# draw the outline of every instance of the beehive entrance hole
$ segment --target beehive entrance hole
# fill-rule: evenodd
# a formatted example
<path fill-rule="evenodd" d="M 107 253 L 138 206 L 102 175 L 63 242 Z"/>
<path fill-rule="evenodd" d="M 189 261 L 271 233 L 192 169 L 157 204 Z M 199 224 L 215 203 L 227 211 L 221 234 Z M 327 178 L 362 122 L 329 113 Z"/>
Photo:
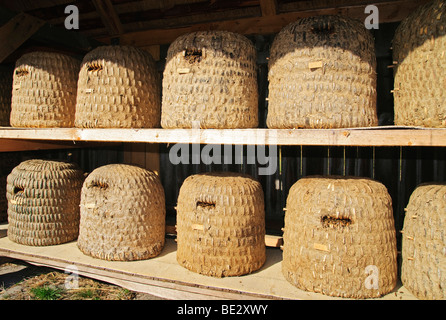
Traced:
<path fill-rule="evenodd" d="M 335 29 L 333 25 L 327 22 L 318 22 L 313 25 L 311 29 L 312 33 L 313 33 L 319 36 L 327 36 L 334 33 L 335 31 Z"/>
<path fill-rule="evenodd" d="M 321 218 L 321 222 L 323 227 L 326 228 L 343 228 L 349 226 L 351 223 L 352 225 L 352 220 L 348 218 L 339 218 L 333 217 L 326 215 Z"/>
<path fill-rule="evenodd" d="M 19 194 L 23 194 L 24 192 L 24 187 L 18 186 L 14 186 L 13 190 L 13 194 L 15 195 Z"/>
<path fill-rule="evenodd" d="M 108 188 L 110 186 L 107 183 L 99 181 L 94 181 L 91 183 L 91 187 L 93 188 L 102 189 L 104 190 Z"/>
<path fill-rule="evenodd" d="M 29 71 L 28 70 L 24 68 L 19 68 L 21 69 L 17 69 L 15 73 L 17 77 L 21 77 L 25 76 L 29 74 Z"/>
<path fill-rule="evenodd" d="M 101 64 L 97 63 L 89 63 L 87 66 L 88 73 L 89 72 L 97 72 L 103 69 L 103 66 Z"/>
<path fill-rule="evenodd" d="M 203 56 L 203 54 L 202 50 L 198 49 L 187 49 L 185 50 L 184 51 L 184 58 L 191 64 L 200 62 Z"/>
<path fill-rule="evenodd" d="M 216 202 L 209 202 L 201 201 L 197 201 L 196 203 L 196 207 L 199 208 L 199 207 L 207 209 L 214 209 L 216 204 L 214 203 Z"/>

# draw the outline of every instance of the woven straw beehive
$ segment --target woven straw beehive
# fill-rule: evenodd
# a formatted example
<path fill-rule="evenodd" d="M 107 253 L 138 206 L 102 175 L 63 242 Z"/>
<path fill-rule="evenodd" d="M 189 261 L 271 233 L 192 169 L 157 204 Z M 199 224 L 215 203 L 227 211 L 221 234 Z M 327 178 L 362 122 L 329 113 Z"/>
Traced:
<path fill-rule="evenodd" d="M 185 180 L 180 190 L 177 207 L 177 260 L 180 265 L 194 272 L 214 277 L 237 276 L 250 273 L 257 270 L 264 264 L 266 256 L 265 247 L 265 227 L 263 190 L 259 182 L 246 175 L 233 173 L 205 173 L 191 176 Z"/>
<path fill-rule="evenodd" d="M 427 299 L 442 300 L 446 299 L 446 184 L 424 184 L 415 189 L 410 198 L 406 211 L 403 229 L 402 252 L 402 262 L 401 279 L 404 286 L 416 296 L 421 299 Z"/>
<path fill-rule="evenodd" d="M 95 169 L 86 179 L 82 189 L 81 202 L 81 215 L 78 247 L 86 255 L 105 260 L 127 261 L 148 259 L 157 256 L 161 251 L 164 245 L 165 233 L 165 197 L 163 188 L 159 177 L 151 171 L 134 166 L 121 164 L 112 164 Z"/>
<path fill-rule="evenodd" d="M 194 122 L 199 122 L 201 128 L 252 128 L 258 126 L 258 97 L 256 55 L 256 51 L 252 43 L 244 36 L 230 32 L 218 31 L 204 31 L 187 34 L 179 37 L 169 47 L 163 81 L 162 111 L 161 124 L 163 128 L 194 128 Z"/>
<path fill-rule="evenodd" d="M 8 221 L 8 237 L 13 241 L 21 244 L 33 246 L 45 246 L 65 243 L 76 239 L 78 235 L 80 194 L 84 177 L 82 171 L 74 164 L 56 161 L 36 160 L 26 160 L 13 169 L 7 179 Z"/>
<path fill-rule="evenodd" d="M 84 57 L 79 75 L 76 112 L 75 126 L 81 128 L 148 128 L 159 127 L 160 123 L 161 93 L 161 84 L 154 60 L 149 53 L 139 48 L 128 46 L 102 46 L 91 51 Z"/>
<path fill-rule="evenodd" d="M 282 271 L 286 279 L 291 283 L 301 289 L 333 296 L 356 298 L 365 298 L 378 297 L 391 291 L 397 283 L 397 249 L 391 199 L 385 187 L 381 183 L 368 179 L 341 177 L 308 177 L 300 180 L 293 185 L 288 195 L 285 219 L 283 257 Z"/>
<path fill-rule="evenodd" d="M 446 127 L 446 54 L 446 0 L 436 0 L 421 6 L 402 21 L 396 31 L 393 42 L 393 60 L 397 63 L 395 67 L 394 88 L 394 96 L 395 124 L 400 125 L 432 127 Z"/>
<path fill-rule="evenodd" d="M 13 70 L 12 68 L 2 66 L 0 69 L 0 126 L 9 126 L 10 121 L 11 103 L 12 88 Z"/>
<path fill-rule="evenodd" d="M 34 127 L 38 128 L 49 127 L 73 127 L 74 123 L 77 85 L 77 80 L 80 62 L 73 58 L 62 54 L 50 52 L 34 52 L 23 55 L 17 62 L 13 77 L 12 100 L 10 120 L 11 127 Z"/>
<path fill-rule="evenodd" d="M 267 124 L 268 128 L 327 128 L 360 127 L 374 126 L 378 124 L 376 108 L 376 61 L 373 38 L 370 33 L 361 22 L 340 16 L 317 16 L 319 17 L 304 18 L 290 24 L 280 31 L 274 40 L 270 51 L 269 70 L 269 88 Z"/>

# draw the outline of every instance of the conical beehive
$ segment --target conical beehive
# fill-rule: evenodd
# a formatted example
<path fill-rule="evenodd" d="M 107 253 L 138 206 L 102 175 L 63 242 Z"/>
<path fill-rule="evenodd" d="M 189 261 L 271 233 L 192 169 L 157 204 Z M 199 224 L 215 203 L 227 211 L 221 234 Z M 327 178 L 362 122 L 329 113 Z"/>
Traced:
<path fill-rule="evenodd" d="M 195 127 L 195 121 L 200 128 L 252 128 L 258 126 L 258 97 L 256 55 L 256 51 L 252 43 L 244 36 L 230 32 L 220 31 L 201 31 L 183 35 L 176 39 L 169 47 L 163 79 L 162 113 L 161 122 L 162 128 L 190 128 Z"/>
<path fill-rule="evenodd" d="M 1 66 L 0 69 L 0 126 L 9 126 L 10 120 L 11 107 L 12 87 L 13 73 L 13 69 L 5 66 Z"/>
<path fill-rule="evenodd" d="M 269 87 L 267 125 L 270 128 L 329 128 L 362 127 L 376 126 L 378 122 L 376 108 L 376 61 L 373 37 L 361 22 L 349 18 L 337 16 L 319 16 L 301 19 L 283 28 L 275 38 L 271 47 L 269 63 Z"/>
<path fill-rule="evenodd" d="M 353 298 L 369 298 L 378 297 L 389 292 L 395 287 L 397 279 L 397 258 L 396 237 L 392 209 L 392 202 L 385 186 L 378 182 L 368 179 L 341 177 L 310 177 L 301 179 L 294 184 L 289 192 L 285 218 L 282 272 L 289 282 L 301 289 L 333 296 Z"/>
<path fill-rule="evenodd" d="M 129 46 L 101 46 L 91 51 L 84 57 L 79 75 L 78 90 L 77 97 L 75 126 L 79 128 L 150 128 L 159 127 L 160 123 L 161 93 L 161 86 L 158 72 L 154 61 L 150 53 L 138 48 Z"/>
<path fill-rule="evenodd" d="M 263 192 L 261 184 L 247 175 L 232 173 L 205 173 L 190 176 L 184 182 L 180 190 L 177 207 L 177 260 L 180 265 L 194 272 L 214 277 L 237 276 L 250 273 L 259 269 L 264 263 L 266 258 L 265 243 L 265 218 Z"/>
<path fill-rule="evenodd" d="M 402 262 L 401 279 L 404 286 L 416 296 L 421 299 L 442 300 L 446 299 L 446 184 L 424 184 L 417 187 L 411 196 L 407 207 L 404 222 L 402 238 Z"/>
<path fill-rule="evenodd" d="M 33 127 L 37 128 L 54 127 L 74 127 L 74 122 L 77 85 L 77 79 L 79 71 L 79 61 L 71 57 L 62 54 L 51 52 L 34 52 L 25 54 L 17 60 L 13 77 L 12 100 L 10 120 L 11 127 Z"/>
<path fill-rule="evenodd" d="M 394 121 L 396 125 L 432 127 L 446 127 L 446 54 L 446 0 L 435 0 L 419 7 L 400 23 L 396 31 L 393 42 L 393 58 L 395 62 L 394 89 L 394 103 L 395 117 Z"/>
<path fill-rule="evenodd" d="M 82 172 L 75 164 L 55 161 L 41 160 L 26 160 L 13 169 L 7 179 L 8 223 L 8 236 L 10 240 L 21 244 L 33 246 L 49 246 L 68 242 L 76 239 L 78 235 L 80 194 L 84 177 Z"/>
<path fill-rule="evenodd" d="M 82 188 L 81 203 L 81 215 L 78 247 L 84 254 L 100 259 L 126 261 L 147 259 L 157 256 L 161 251 L 164 245 L 165 233 L 165 197 L 163 188 L 159 177 L 151 171 L 134 166 L 121 164 L 112 164 L 95 169 L 86 179 Z"/>

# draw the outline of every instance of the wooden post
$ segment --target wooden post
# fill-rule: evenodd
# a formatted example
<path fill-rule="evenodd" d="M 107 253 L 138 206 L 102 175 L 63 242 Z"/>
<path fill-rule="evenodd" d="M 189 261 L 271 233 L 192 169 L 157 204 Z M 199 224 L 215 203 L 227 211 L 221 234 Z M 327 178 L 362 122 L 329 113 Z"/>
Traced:
<path fill-rule="evenodd" d="M 2 44 L 0 47 L 0 62 L 2 62 L 11 54 L 21 45 L 38 31 L 45 23 L 44 21 L 36 18 L 30 15 L 24 13 L 20 13 L 15 16 L 4 25 L 0 29 L 0 41 Z"/>

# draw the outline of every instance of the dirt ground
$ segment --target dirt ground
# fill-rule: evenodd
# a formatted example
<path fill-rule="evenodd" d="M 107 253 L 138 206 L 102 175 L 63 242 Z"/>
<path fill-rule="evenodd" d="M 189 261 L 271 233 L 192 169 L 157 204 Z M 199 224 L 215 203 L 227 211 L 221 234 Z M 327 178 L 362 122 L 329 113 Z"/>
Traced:
<path fill-rule="evenodd" d="M 20 261 L 0 257 L 0 300 L 162 300 L 161 298 L 144 293 L 134 292 L 121 287 L 79 276 L 77 280 L 77 288 L 67 288 L 66 284 L 68 275 L 61 271 L 49 268 L 36 266 Z"/>

